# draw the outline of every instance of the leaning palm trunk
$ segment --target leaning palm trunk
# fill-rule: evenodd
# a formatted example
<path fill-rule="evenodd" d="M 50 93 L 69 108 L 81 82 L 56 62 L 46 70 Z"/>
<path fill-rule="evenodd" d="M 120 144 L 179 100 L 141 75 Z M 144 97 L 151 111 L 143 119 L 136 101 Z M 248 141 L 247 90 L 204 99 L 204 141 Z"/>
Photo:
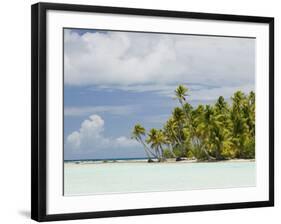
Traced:
<path fill-rule="evenodd" d="M 170 151 L 173 157 L 176 157 L 175 153 L 173 152 L 173 148 L 171 144 L 168 144 L 169 151 Z"/>
<path fill-rule="evenodd" d="M 210 155 L 206 148 L 205 149 L 205 145 L 204 143 L 202 149 L 205 154 L 207 157 L 208 161 L 213 161 L 217 159 L 211 156 Z"/>
<path fill-rule="evenodd" d="M 149 161 L 150 159 L 151 161 L 151 158 L 147 150 L 146 149 L 145 147 L 144 150 Z"/>
<path fill-rule="evenodd" d="M 155 149 L 156 153 L 156 156 L 159 162 L 161 159 L 161 157 L 160 152 L 158 148 Z"/>
<path fill-rule="evenodd" d="M 161 159 L 160 160 L 161 162 L 166 161 L 166 158 L 164 156 L 164 151 L 162 145 L 158 146 L 160 147 L 161 155 Z"/>
<path fill-rule="evenodd" d="M 150 154 L 149 156 L 149 152 L 152 156 L 157 157 L 147 146 L 143 141 L 144 140 L 140 139 L 139 140 L 142 144 L 149 159 L 151 159 Z"/>
<path fill-rule="evenodd" d="M 179 130 L 179 138 L 180 142 L 181 156 L 182 158 L 184 155 L 184 146 L 183 141 L 181 135 L 182 126 L 180 123 Z"/>
<path fill-rule="evenodd" d="M 216 160 L 222 160 L 223 158 L 221 154 L 221 151 L 223 150 L 221 150 L 223 146 L 219 143 L 217 146 L 215 153 L 216 151 Z"/>
<path fill-rule="evenodd" d="M 196 148 L 201 149 L 203 153 L 204 153 L 208 160 L 208 161 L 212 161 L 216 159 L 215 158 L 209 155 L 209 154 L 204 145 L 205 144 L 201 145 L 203 144 L 201 143 L 199 138 L 197 137 L 193 137 L 193 140 L 192 141 Z"/>
<path fill-rule="evenodd" d="M 178 144 L 181 145 L 181 142 L 174 132 L 173 131 L 173 136 Z"/>
<path fill-rule="evenodd" d="M 183 101 L 179 99 L 179 103 L 180 103 L 183 111 L 188 122 L 189 118 L 189 117 L 184 107 Z M 186 101 L 185 100 L 185 102 L 186 102 Z"/>
<path fill-rule="evenodd" d="M 206 147 L 203 147 L 203 151 L 207 157 L 208 159 L 208 161 L 212 161 L 216 159 L 215 158 L 209 155 L 208 151 L 204 148 Z"/>
<path fill-rule="evenodd" d="M 149 161 L 151 160 L 151 158 L 148 151 L 147 151 L 146 147 L 141 140 L 142 145 L 143 143 L 144 149 L 144 150 Z"/>
<path fill-rule="evenodd" d="M 180 147 L 180 150 L 183 155 L 183 144 L 180 136 L 180 138 L 179 138 L 176 136 L 177 135 L 173 133 L 175 139 L 177 143 Z M 175 157 L 177 156 L 173 153 L 173 154 Z M 180 158 L 179 156 L 178 158 Z"/>

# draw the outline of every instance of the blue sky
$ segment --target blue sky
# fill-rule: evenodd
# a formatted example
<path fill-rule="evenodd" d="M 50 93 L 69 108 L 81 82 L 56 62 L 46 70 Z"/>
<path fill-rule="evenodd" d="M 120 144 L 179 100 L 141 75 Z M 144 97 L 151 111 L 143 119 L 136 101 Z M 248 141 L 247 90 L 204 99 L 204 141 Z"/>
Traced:
<path fill-rule="evenodd" d="M 172 108 L 177 105 L 177 101 L 173 99 L 173 92 L 177 85 L 184 84 L 189 88 L 190 92 L 189 102 L 193 105 L 212 103 L 221 95 L 227 99 L 238 89 L 247 92 L 254 90 L 255 76 L 255 39 L 177 35 L 142 33 L 88 30 L 70 29 L 64 29 L 64 36 L 64 151 L 65 159 L 91 159 L 137 157 L 145 156 L 140 144 L 129 138 L 134 124 L 140 123 L 148 130 L 153 127 L 160 128 L 171 113 Z"/>

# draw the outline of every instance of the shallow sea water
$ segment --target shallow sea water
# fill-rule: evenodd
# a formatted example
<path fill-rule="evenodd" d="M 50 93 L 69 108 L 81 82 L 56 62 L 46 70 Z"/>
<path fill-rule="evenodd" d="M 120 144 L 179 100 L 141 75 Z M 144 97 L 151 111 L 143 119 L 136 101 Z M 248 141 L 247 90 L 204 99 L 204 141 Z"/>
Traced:
<path fill-rule="evenodd" d="M 108 163 L 84 163 L 76 164 L 72 162 L 66 162 L 64 165 L 64 196 L 79 195 L 122 193 L 142 192 L 165 191 L 191 190 L 206 189 L 225 188 L 248 187 L 253 187 L 256 183 L 256 169 L 255 162 L 224 162 L 202 163 L 129 163 L 124 162 Z"/>

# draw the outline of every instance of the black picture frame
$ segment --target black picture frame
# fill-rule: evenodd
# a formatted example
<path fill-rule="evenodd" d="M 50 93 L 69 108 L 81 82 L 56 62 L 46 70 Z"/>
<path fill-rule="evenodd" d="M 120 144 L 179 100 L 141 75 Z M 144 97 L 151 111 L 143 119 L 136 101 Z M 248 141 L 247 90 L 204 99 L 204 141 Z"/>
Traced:
<path fill-rule="evenodd" d="M 31 183 L 31 218 L 37 221 L 45 221 L 66 220 L 94 218 L 141 215 L 154 214 L 171 213 L 229 209 L 248 208 L 274 206 L 274 18 L 268 17 L 263 17 L 219 14 L 201 13 L 178 11 L 171 11 L 130 8 L 110 7 L 68 4 L 42 3 L 32 5 L 31 21 L 32 29 L 31 33 L 32 39 L 31 60 L 32 58 L 31 71 L 31 91 L 32 95 L 31 116 L 32 137 L 31 144 L 32 151 L 31 158 L 31 174 L 32 178 Z M 54 214 L 50 215 L 46 213 L 46 152 L 46 138 L 47 118 L 46 109 L 47 111 L 46 98 L 46 38 L 47 34 L 46 27 L 46 14 L 48 10 L 61 10 L 66 11 L 104 13 L 161 17 L 188 18 L 196 19 L 215 20 L 241 22 L 250 22 L 268 24 L 269 26 L 269 124 L 269 200 L 263 201 L 236 203 L 215 204 L 188 206 L 166 207 L 122 210 L 91 212 L 60 214 Z"/>

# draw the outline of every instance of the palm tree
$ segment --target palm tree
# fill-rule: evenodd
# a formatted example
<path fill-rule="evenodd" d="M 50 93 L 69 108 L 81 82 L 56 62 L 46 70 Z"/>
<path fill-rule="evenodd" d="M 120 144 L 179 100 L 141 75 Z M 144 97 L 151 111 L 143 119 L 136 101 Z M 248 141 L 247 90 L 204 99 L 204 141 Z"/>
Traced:
<path fill-rule="evenodd" d="M 159 161 L 160 157 L 160 153 L 159 150 L 154 143 L 156 138 L 157 130 L 154 128 L 152 128 L 148 133 L 148 138 L 147 136 L 146 142 L 149 144 L 151 144 L 151 148 L 155 150 L 156 157 L 157 157 Z"/>
<path fill-rule="evenodd" d="M 203 143 L 202 145 L 202 149 L 206 156 L 207 156 L 208 160 L 213 160 L 214 158 L 208 153 L 211 151 L 212 147 L 212 128 L 215 127 L 219 127 L 220 125 L 219 117 L 216 117 L 214 113 L 214 109 L 210 105 L 206 105 L 204 109 L 200 115 L 198 117 L 197 123 L 198 121 L 197 131 L 199 134 L 201 138 Z"/>
<path fill-rule="evenodd" d="M 188 90 L 189 89 L 182 85 L 179 85 L 175 91 L 176 98 L 177 98 L 182 106 L 183 106 L 183 102 L 187 101 L 186 100 L 186 98 L 185 98 L 188 94 L 187 95 Z"/>
<path fill-rule="evenodd" d="M 223 96 L 220 96 L 217 101 L 215 105 L 216 108 L 220 111 L 226 111 L 228 107 L 227 103 L 224 98 Z"/>
<path fill-rule="evenodd" d="M 233 125 L 232 133 L 233 137 L 233 143 L 236 149 L 236 157 L 241 158 L 250 158 L 254 157 L 255 151 L 255 96 L 254 92 L 250 92 L 248 97 L 243 93 L 241 91 L 237 91 L 232 98 L 233 104 L 231 112 L 231 118 Z"/>
<path fill-rule="evenodd" d="M 179 102 L 182 108 L 187 120 L 189 120 L 189 116 L 188 113 L 192 107 L 191 106 L 191 105 L 186 103 L 186 96 L 188 96 L 187 91 L 188 93 L 188 88 L 187 88 L 184 86 L 183 85 L 179 85 L 175 91 L 175 98 L 178 99 Z"/>
<path fill-rule="evenodd" d="M 239 113 L 241 112 L 245 102 L 246 98 L 245 94 L 243 92 L 239 91 L 238 91 L 236 92 L 235 92 L 233 97 L 231 98 L 233 102 L 233 103 L 232 107 L 235 112 Z"/>
<path fill-rule="evenodd" d="M 148 137 L 146 141 L 147 143 L 151 144 L 151 148 L 154 148 L 158 157 L 158 161 L 160 162 L 165 160 L 163 152 L 163 145 L 166 144 L 167 144 L 167 140 L 162 130 L 158 130 L 154 128 L 153 128 L 149 131 L 148 136 Z"/>
<path fill-rule="evenodd" d="M 214 152 L 216 160 L 220 160 L 224 159 L 224 156 L 222 155 L 227 155 L 228 157 L 230 152 L 229 148 L 230 148 L 232 144 L 228 129 L 225 127 L 220 125 L 218 126 L 212 126 L 211 139 L 212 144 L 213 142 Z"/>
<path fill-rule="evenodd" d="M 178 140 L 179 146 L 181 151 L 181 155 L 176 159 L 179 160 L 180 160 L 180 157 L 183 157 L 185 153 L 184 152 L 184 144 L 183 127 L 185 122 L 184 117 L 184 113 L 182 109 L 178 107 L 177 107 L 173 109 L 172 116 L 175 123 L 176 132 L 175 135 Z"/>
<path fill-rule="evenodd" d="M 233 143 L 232 142 L 231 135 L 232 123 L 230 118 L 229 107 L 228 103 L 225 101 L 224 97 L 220 96 L 217 101 L 214 107 L 214 110 L 217 118 L 219 118 L 219 122 L 218 126 L 213 127 L 213 140 L 215 148 L 215 154 L 216 160 L 224 159 L 224 158 L 228 157 L 233 157 L 234 151 L 233 153 L 232 147 Z"/>
<path fill-rule="evenodd" d="M 148 157 L 152 155 L 160 161 L 164 160 L 163 146 L 166 145 L 171 153 L 166 155 L 172 155 L 176 154 L 178 161 L 184 156 L 193 156 L 200 160 L 217 160 L 233 158 L 255 158 L 255 92 L 250 92 L 247 96 L 241 91 L 236 91 L 231 98 L 232 102 L 230 105 L 221 95 L 214 105 L 200 105 L 194 109 L 186 100 L 188 90 L 184 85 L 179 85 L 175 91 L 175 95 L 179 102 L 180 107 L 175 107 L 172 111 L 172 116 L 165 122 L 163 130 L 152 128 L 147 135 L 146 142 L 144 142 L 145 130 L 140 124 L 136 125 L 133 131 L 133 138 L 141 142 Z"/>
<path fill-rule="evenodd" d="M 160 161 L 164 161 L 167 159 L 165 158 L 164 157 L 164 152 L 163 145 L 167 145 L 168 143 L 168 141 L 162 130 L 158 130 L 156 136 L 155 143 L 159 145 L 160 151 L 161 153 L 161 157 Z"/>
<path fill-rule="evenodd" d="M 143 145 L 144 149 L 145 152 L 149 162 L 153 161 L 152 160 L 151 157 L 149 153 L 151 153 L 155 158 L 155 154 L 151 152 L 149 148 L 147 146 L 142 139 L 143 136 L 145 136 L 145 128 L 140 124 L 136 124 L 133 129 L 132 136 L 133 139 L 135 139 Z"/>
<path fill-rule="evenodd" d="M 243 154 L 242 152 L 243 150 L 247 132 L 248 132 L 248 128 L 247 121 L 244 115 L 245 115 L 245 108 L 246 98 L 245 94 L 240 91 L 236 91 L 231 99 L 232 99 L 232 107 L 231 112 L 230 114 L 233 126 L 232 128 L 233 142 L 236 152 L 236 157 L 241 158 Z"/>
<path fill-rule="evenodd" d="M 185 103 L 183 106 L 183 108 L 182 108 L 186 116 L 186 118 L 189 122 L 191 119 L 191 113 L 193 109 L 193 108 L 189 103 Z"/>
<path fill-rule="evenodd" d="M 245 117 L 247 118 L 247 122 L 249 129 L 249 131 L 252 137 L 254 138 L 255 136 L 255 93 L 252 91 L 251 91 L 248 96 L 247 100 L 247 104 L 245 108 Z"/>
<path fill-rule="evenodd" d="M 173 118 L 171 116 L 166 122 L 164 126 L 164 132 L 163 132 L 166 137 L 168 146 L 169 146 L 169 149 L 173 157 L 176 157 L 174 151 L 173 153 L 173 149 L 178 143 L 178 145 L 181 144 L 181 143 L 178 138 L 176 134 L 176 124 Z"/>

